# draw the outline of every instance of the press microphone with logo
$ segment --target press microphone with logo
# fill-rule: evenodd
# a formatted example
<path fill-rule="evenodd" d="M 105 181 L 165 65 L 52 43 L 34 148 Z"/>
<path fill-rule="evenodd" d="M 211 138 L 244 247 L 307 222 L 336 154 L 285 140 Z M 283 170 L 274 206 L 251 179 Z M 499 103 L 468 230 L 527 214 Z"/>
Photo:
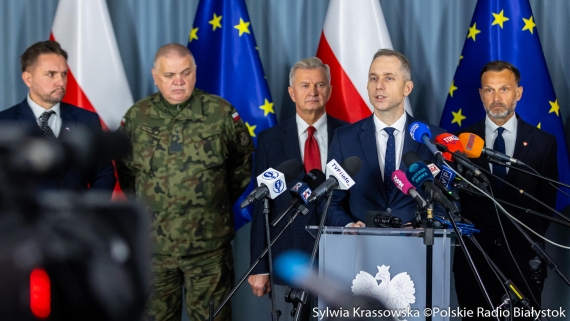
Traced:
<path fill-rule="evenodd" d="M 318 187 L 325 182 L 326 178 L 325 174 L 321 170 L 317 169 L 313 169 L 304 176 L 302 180 L 298 182 L 289 189 L 289 191 L 293 197 L 289 203 L 289 207 L 284 211 L 275 219 L 270 223 L 274 228 L 288 212 L 294 207 L 298 209 L 303 215 L 307 215 L 308 209 L 305 207 L 303 208 L 300 206 L 308 204 L 308 199 L 314 190 Z"/>
<path fill-rule="evenodd" d="M 436 137 L 437 146 L 447 151 L 453 155 L 453 159 L 459 164 L 474 173 L 474 176 L 482 178 L 485 182 L 489 183 L 487 178 L 478 168 L 465 158 L 465 155 L 463 155 L 464 150 L 464 146 L 458 137 L 452 134 L 446 133 L 442 133 Z"/>
<path fill-rule="evenodd" d="M 409 132 L 411 136 L 415 141 L 419 142 L 423 142 L 429 150 L 433 153 L 436 158 L 442 162 L 446 159 L 443 157 L 441 152 L 437 149 L 436 145 L 430 140 L 431 136 L 431 132 L 429 128 L 426 124 L 419 122 L 413 122 L 409 127 Z"/>
<path fill-rule="evenodd" d="M 312 195 L 309 197 L 308 202 L 311 202 L 319 198 L 334 189 L 347 190 L 353 186 L 354 182 L 352 176 L 356 175 L 361 170 L 362 162 L 360 158 L 356 156 L 352 156 L 347 158 L 340 164 L 334 159 L 329 162 L 326 167 L 326 175 L 328 178 L 326 181 L 313 191 Z"/>
<path fill-rule="evenodd" d="M 241 209 L 256 201 L 262 200 L 264 198 L 269 196 L 269 198 L 274 199 L 286 190 L 286 182 L 295 178 L 302 170 L 302 165 L 298 160 L 292 159 L 283 162 L 276 167 L 276 169 L 270 168 L 263 172 L 257 177 L 258 187 L 251 192 L 241 204 Z"/>
<path fill-rule="evenodd" d="M 411 184 L 416 188 L 422 187 L 427 194 L 449 211 L 455 211 L 456 207 L 444 196 L 440 189 L 435 186 L 433 182 L 434 180 L 430 170 L 420 157 L 414 151 L 409 151 L 403 155 L 403 161 L 408 167 L 406 174 L 406 176 Z"/>
<path fill-rule="evenodd" d="M 459 139 L 462 143 L 464 147 L 464 152 L 467 157 L 472 158 L 478 158 L 481 154 L 485 154 L 488 157 L 495 158 L 508 163 L 525 165 L 522 161 L 521 161 L 503 153 L 484 147 L 485 143 L 482 138 L 472 133 L 463 133 L 459 135 Z"/>
<path fill-rule="evenodd" d="M 392 175 L 391 178 L 395 186 L 406 195 L 412 196 L 416 201 L 418 205 L 421 209 L 425 209 L 427 207 L 427 203 L 416 190 L 412 184 L 408 180 L 405 173 L 401 170 L 395 170 Z"/>
<path fill-rule="evenodd" d="M 459 201 L 459 196 L 451 190 L 452 186 L 452 180 L 449 182 L 449 178 L 452 173 L 453 180 L 455 178 L 455 174 L 447 165 L 443 164 L 441 170 L 434 164 L 427 160 L 422 160 L 428 167 L 431 172 L 434 179 L 434 183 L 443 193 L 449 197 L 451 197 L 453 201 Z M 446 184 L 449 183 L 449 188 Z"/>

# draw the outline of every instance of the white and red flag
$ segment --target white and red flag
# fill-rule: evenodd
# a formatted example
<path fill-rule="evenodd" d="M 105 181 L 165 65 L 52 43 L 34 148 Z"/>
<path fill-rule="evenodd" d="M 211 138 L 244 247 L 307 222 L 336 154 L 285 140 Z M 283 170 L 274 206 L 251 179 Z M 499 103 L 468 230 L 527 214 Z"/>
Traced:
<path fill-rule="evenodd" d="M 104 129 L 113 131 L 118 128 L 125 113 L 129 107 L 133 105 L 133 100 L 119 52 L 107 5 L 105 0 L 91 0 L 87 1 L 67 0 L 60 0 L 56 11 L 50 39 L 57 41 L 68 54 L 68 80 L 64 102 L 95 112 L 99 115 Z M 117 182 L 113 199 L 124 197 Z"/>
<path fill-rule="evenodd" d="M 50 39 L 57 41 L 68 54 L 68 64 L 69 68 L 67 90 L 63 101 L 82 108 L 96 112 L 100 117 L 105 128 L 113 131 L 117 129 L 127 109 L 133 105 L 133 100 L 119 52 L 107 5 L 105 0 L 91 0 L 87 1 L 67 0 L 60 0 L 56 12 Z"/>
<path fill-rule="evenodd" d="M 391 41 L 380 4 L 378 0 L 360 0 L 356 1 L 340 0 L 330 0 L 322 33 L 317 52 L 317 57 L 330 66 L 331 72 L 332 95 L 327 105 L 327 113 L 332 116 L 352 123 L 370 115 L 373 109 L 368 98 L 367 85 L 369 66 L 376 51 L 384 48 L 393 49 Z M 411 115 L 411 107 L 406 97 L 405 108 Z"/>

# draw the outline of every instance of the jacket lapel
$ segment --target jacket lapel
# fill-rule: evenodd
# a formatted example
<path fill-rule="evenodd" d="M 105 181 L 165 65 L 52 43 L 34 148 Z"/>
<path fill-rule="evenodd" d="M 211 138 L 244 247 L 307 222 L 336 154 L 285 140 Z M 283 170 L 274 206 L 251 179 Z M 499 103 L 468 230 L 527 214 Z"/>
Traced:
<path fill-rule="evenodd" d="M 302 163 L 303 163 L 301 156 L 298 137 L 297 130 L 296 118 L 294 116 L 288 123 L 285 127 L 283 132 L 284 138 L 283 140 L 284 144 L 284 148 L 288 159 L 296 159 Z"/>
<path fill-rule="evenodd" d="M 361 127 L 361 131 L 358 136 L 366 162 L 367 162 L 374 181 L 385 200 L 388 201 L 388 198 L 383 186 L 383 181 L 382 176 L 379 165 L 378 157 L 378 153 L 376 141 L 376 132 L 374 122 L 373 120 L 374 114 L 366 119 L 363 123 Z"/>
<path fill-rule="evenodd" d="M 528 124 L 521 119 L 517 117 L 517 133 L 514 151 L 512 157 L 516 159 L 523 160 L 531 146 L 533 138 L 532 133 L 533 127 Z M 507 181 L 512 181 L 512 177 L 516 171 L 509 169 L 506 178 Z"/>

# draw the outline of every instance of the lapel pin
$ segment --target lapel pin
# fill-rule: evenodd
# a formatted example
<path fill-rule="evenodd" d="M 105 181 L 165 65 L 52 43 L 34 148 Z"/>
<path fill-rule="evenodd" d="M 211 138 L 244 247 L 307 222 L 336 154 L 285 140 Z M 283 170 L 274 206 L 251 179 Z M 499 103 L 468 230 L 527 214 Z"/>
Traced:
<path fill-rule="evenodd" d="M 523 145 L 526 147 L 528 144 L 526 141 L 522 143 L 524 144 Z"/>
<path fill-rule="evenodd" d="M 65 128 L 66 131 L 70 131 L 70 128 L 68 127 Z M 526 147 L 526 142 L 525 145 Z"/>

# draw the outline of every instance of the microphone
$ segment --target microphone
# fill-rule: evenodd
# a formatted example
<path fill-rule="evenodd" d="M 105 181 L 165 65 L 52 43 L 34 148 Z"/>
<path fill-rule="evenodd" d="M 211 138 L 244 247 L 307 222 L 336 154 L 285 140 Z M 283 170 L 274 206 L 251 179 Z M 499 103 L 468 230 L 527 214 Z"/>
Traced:
<path fill-rule="evenodd" d="M 450 161 L 454 161 L 454 153 L 458 151 L 463 153 L 463 146 L 459 140 L 455 135 L 447 133 L 443 133 L 439 135 L 434 139 L 436 146 L 445 146 L 445 152 L 442 154 L 446 160 Z"/>
<path fill-rule="evenodd" d="M 272 199 L 274 199 L 284 191 L 286 187 L 286 182 L 289 181 L 298 175 L 302 170 L 302 165 L 299 161 L 292 159 L 283 162 L 276 167 L 276 169 L 270 168 L 263 172 L 257 177 L 258 187 L 253 190 L 240 205 L 242 209 L 255 201 L 259 201 L 268 196 Z"/>
<path fill-rule="evenodd" d="M 440 189 L 433 184 L 434 179 L 428 167 L 416 153 L 412 151 L 410 151 L 403 155 L 404 162 L 408 167 L 406 176 L 411 184 L 416 188 L 422 187 L 433 199 L 439 203 L 446 209 L 450 211 L 456 210 L 456 208 L 443 194 Z"/>
<path fill-rule="evenodd" d="M 452 134 L 447 133 L 439 134 L 436 139 L 438 147 L 444 150 L 450 152 L 454 156 L 453 159 L 459 164 L 464 167 L 473 172 L 475 177 L 481 177 L 485 182 L 489 183 L 487 177 L 474 165 L 465 158 L 465 155 L 462 154 L 465 149 L 462 143 L 458 137 Z"/>
<path fill-rule="evenodd" d="M 313 169 L 305 175 L 302 180 L 298 182 L 291 188 L 289 190 L 293 197 L 289 203 L 289 207 L 284 211 L 275 219 L 270 223 L 273 227 L 277 226 L 283 217 L 288 213 L 290 209 L 294 207 L 301 212 L 301 214 L 305 215 L 308 213 L 308 209 L 302 205 L 308 205 L 308 199 L 312 193 L 312 191 L 325 182 L 326 178 L 324 173 L 318 169 Z"/>
<path fill-rule="evenodd" d="M 413 122 L 409 127 L 409 131 L 411 136 L 414 140 L 419 142 L 423 142 L 430 151 L 434 154 L 436 158 L 443 162 L 444 162 L 445 158 L 443 157 L 441 152 L 437 149 L 436 145 L 430 140 L 431 136 L 431 132 L 429 128 L 426 124 L 419 122 Z"/>
<path fill-rule="evenodd" d="M 326 171 L 328 178 L 326 181 L 313 191 L 312 195 L 309 197 L 308 202 L 311 202 L 319 198 L 330 191 L 337 188 L 343 190 L 347 190 L 353 186 L 354 182 L 351 177 L 357 174 L 360 170 L 363 162 L 356 156 L 351 156 L 346 159 L 339 165 L 337 161 L 333 159 L 327 164 Z"/>
<path fill-rule="evenodd" d="M 416 201 L 418 205 L 421 209 L 425 209 L 427 207 L 427 203 L 421 196 L 407 178 L 405 173 L 401 170 L 395 170 L 392 175 L 391 178 L 395 186 L 406 195 L 412 196 Z"/>
<path fill-rule="evenodd" d="M 438 181 L 442 183 L 447 189 L 451 189 L 453 186 L 453 182 L 456 176 L 456 174 L 451 168 L 444 164 L 443 163 L 441 171 L 438 178 Z"/>
<path fill-rule="evenodd" d="M 498 159 L 508 163 L 525 165 L 522 161 L 521 161 L 503 153 L 484 147 L 485 143 L 483 139 L 475 134 L 469 133 L 463 133 L 459 135 L 459 139 L 464 146 L 464 152 L 468 158 L 478 158 L 482 153 L 489 157 Z"/>
<path fill-rule="evenodd" d="M 453 199 L 453 201 L 460 201 L 459 197 L 457 194 L 450 190 L 454 177 L 455 179 L 455 173 L 447 165 L 443 164 L 442 168 L 447 172 L 444 174 L 447 178 L 447 181 L 444 177 L 444 181 L 449 184 L 449 188 L 446 184 L 442 183 L 442 175 L 439 175 L 439 179 L 437 175 L 443 172 L 434 164 L 427 160 L 422 161 L 427 165 L 431 172 L 434 179 L 434 183 L 444 194 Z M 453 179 L 449 180 L 448 178 L 450 174 L 453 174 Z"/>

